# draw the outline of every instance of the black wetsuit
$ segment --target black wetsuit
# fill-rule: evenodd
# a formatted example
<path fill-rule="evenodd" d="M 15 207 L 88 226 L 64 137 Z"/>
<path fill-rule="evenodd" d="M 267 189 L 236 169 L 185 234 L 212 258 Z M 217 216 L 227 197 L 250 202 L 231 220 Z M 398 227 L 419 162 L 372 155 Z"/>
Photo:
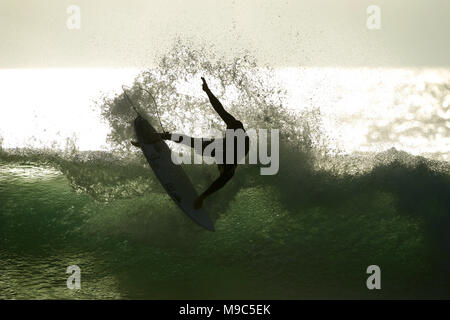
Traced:
<path fill-rule="evenodd" d="M 203 192 L 202 196 L 206 197 L 220 189 L 233 177 L 239 160 L 238 155 L 238 137 L 234 136 L 234 158 L 233 163 L 226 163 L 226 138 L 223 138 L 223 156 L 222 163 L 218 165 L 220 176 Z M 226 111 L 218 99 L 211 92 L 208 87 L 205 91 L 207 94 L 212 105 L 215 110 L 226 124 L 228 129 L 243 129 L 245 136 L 245 150 L 244 157 L 248 154 L 249 148 L 249 138 L 245 131 L 243 124 Z M 195 138 L 184 135 L 178 135 L 181 137 L 177 141 L 173 140 L 171 133 L 161 133 L 160 137 L 166 140 L 170 140 L 187 145 L 194 148 L 195 142 L 196 139 L 201 139 L 202 153 L 207 146 L 214 141 L 214 139 L 210 139 Z M 211 156 L 215 156 L 214 152 Z"/>

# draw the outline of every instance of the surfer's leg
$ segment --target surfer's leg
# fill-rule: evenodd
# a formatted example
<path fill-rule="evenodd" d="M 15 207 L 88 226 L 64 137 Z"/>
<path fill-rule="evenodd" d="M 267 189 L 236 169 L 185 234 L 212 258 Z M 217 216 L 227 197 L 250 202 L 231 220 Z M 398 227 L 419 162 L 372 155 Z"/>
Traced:
<path fill-rule="evenodd" d="M 225 185 L 234 175 L 235 170 L 235 166 L 233 165 L 224 165 L 224 169 L 218 178 L 195 200 L 194 204 L 194 208 L 198 209 L 202 206 L 204 199 L 225 186 Z"/>

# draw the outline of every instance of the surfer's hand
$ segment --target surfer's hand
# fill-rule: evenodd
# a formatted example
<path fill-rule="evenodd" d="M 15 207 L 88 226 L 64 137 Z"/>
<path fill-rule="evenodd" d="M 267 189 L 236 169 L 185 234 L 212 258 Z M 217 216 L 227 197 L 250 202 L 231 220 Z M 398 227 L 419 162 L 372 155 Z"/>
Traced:
<path fill-rule="evenodd" d="M 200 209 L 202 207 L 204 198 L 203 197 L 201 194 L 200 196 L 198 196 L 196 200 L 194 202 L 194 208 L 196 209 Z"/>
<path fill-rule="evenodd" d="M 204 91 L 208 91 L 209 90 L 208 86 L 204 77 L 201 77 L 203 84 L 202 83 L 202 88 Z"/>
<path fill-rule="evenodd" d="M 140 146 L 139 142 L 131 140 L 131 144 L 136 147 L 140 147 Z"/>

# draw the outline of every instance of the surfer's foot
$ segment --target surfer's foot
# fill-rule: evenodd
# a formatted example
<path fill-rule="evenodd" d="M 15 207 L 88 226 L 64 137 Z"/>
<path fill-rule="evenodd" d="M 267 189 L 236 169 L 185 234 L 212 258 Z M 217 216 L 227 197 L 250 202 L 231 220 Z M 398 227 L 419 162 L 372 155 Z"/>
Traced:
<path fill-rule="evenodd" d="M 194 207 L 195 209 L 199 209 L 201 208 L 203 204 L 204 198 L 203 196 L 199 196 L 194 202 Z"/>
<path fill-rule="evenodd" d="M 140 146 L 139 142 L 132 140 L 131 139 L 131 144 L 136 147 L 140 147 Z"/>

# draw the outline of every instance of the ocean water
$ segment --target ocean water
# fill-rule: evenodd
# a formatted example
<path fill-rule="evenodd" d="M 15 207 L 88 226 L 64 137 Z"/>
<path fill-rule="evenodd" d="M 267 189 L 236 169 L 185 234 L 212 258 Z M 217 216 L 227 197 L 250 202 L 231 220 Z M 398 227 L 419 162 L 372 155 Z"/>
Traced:
<path fill-rule="evenodd" d="M 100 298 L 276 298 L 449 298 L 449 278 L 449 175 L 422 159 L 412 164 L 404 161 L 411 157 L 391 150 L 382 157 L 392 159 L 360 175 L 333 175 L 326 171 L 308 172 L 305 168 L 283 173 L 271 179 L 255 178 L 257 171 L 250 167 L 240 168 L 239 177 L 206 204 L 216 221 L 216 233 L 205 231 L 190 221 L 161 189 L 151 171 L 140 163 L 123 163 L 106 154 L 84 154 L 84 159 L 65 159 L 46 154 L 2 154 L 0 183 L 1 223 L 0 296 L 5 299 Z M 380 265 L 382 272 L 382 291 L 372 292 L 365 287 L 366 267 L 373 264 Z M 81 269 L 81 289 L 73 291 L 66 288 L 66 267 L 77 264 Z M 205 178 L 203 172 L 192 172 L 187 169 L 193 178 Z"/>
<path fill-rule="evenodd" d="M 365 140 L 352 145 L 351 129 L 341 129 L 342 141 L 335 141 L 329 115 L 314 107 L 323 98 L 315 98 L 308 107 L 292 110 L 286 101 L 314 91 L 313 82 L 294 98 L 282 94 L 285 87 L 248 57 L 231 61 L 212 58 L 183 45 L 165 56 L 158 67 L 141 73 L 130 90 L 130 97 L 158 127 L 157 110 L 165 129 L 200 135 L 223 127 L 203 98 L 187 94 L 189 81 L 205 73 L 232 112 L 251 128 L 280 128 L 280 171 L 274 176 L 260 176 L 258 165 L 242 165 L 226 187 L 206 200 L 205 205 L 216 225 L 215 233 L 201 229 L 179 210 L 162 188 L 140 152 L 130 147 L 129 140 L 133 138 L 132 121 L 135 115 L 122 94 L 101 98 L 94 105 L 109 128 L 108 139 L 109 149 L 100 151 L 80 151 L 75 141 L 69 141 L 65 147 L 5 147 L 0 150 L 0 299 L 263 299 L 354 298 L 369 299 L 450 298 L 450 167 L 447 159 L 449 82 L 425 80 L 424 87 L 413 80 L 404 80 L 395 93 L 403 115 L 413 114 L 412 127 L 407 127 L 399 114 L 382 123 L 369 112 L 342 113 L 339 119 L 349 125 L 351 116 L 355 117 L 354 128 L 363 120 L 370 132 L 355 129 L 355 133 L 366 136 Z M 183 165 L 198 191 L 204 190 L 218 174 L 214 165 Z M 75 264 L 81 268 L 81 289 L 71 290 L 66 287 L 67 267 Z M 377 264 L 381 269 L 381 290 L 368 290 L 366 268 Z M 159 104 L 154 106 L 137 84 L 151 88 Z M 431 103 L 432 117 L 424 117 L 416 101 Z M 329 98 L 341 106 L 350 102 L 345 87 L 341 93 L 345 99 Z M 381 106 L 386 102 L 374 98 L 365 104 Z M 340 74 L 343 79 L 346 71 L 333 71 L 335 76 Z M 428 126 L 426 130 L 419 130 L 424 122 Z M 377 144 L 379 150 L 366 148 Z M 416 97 L 412 102 L 406 99 L 412 95 Z"/>

